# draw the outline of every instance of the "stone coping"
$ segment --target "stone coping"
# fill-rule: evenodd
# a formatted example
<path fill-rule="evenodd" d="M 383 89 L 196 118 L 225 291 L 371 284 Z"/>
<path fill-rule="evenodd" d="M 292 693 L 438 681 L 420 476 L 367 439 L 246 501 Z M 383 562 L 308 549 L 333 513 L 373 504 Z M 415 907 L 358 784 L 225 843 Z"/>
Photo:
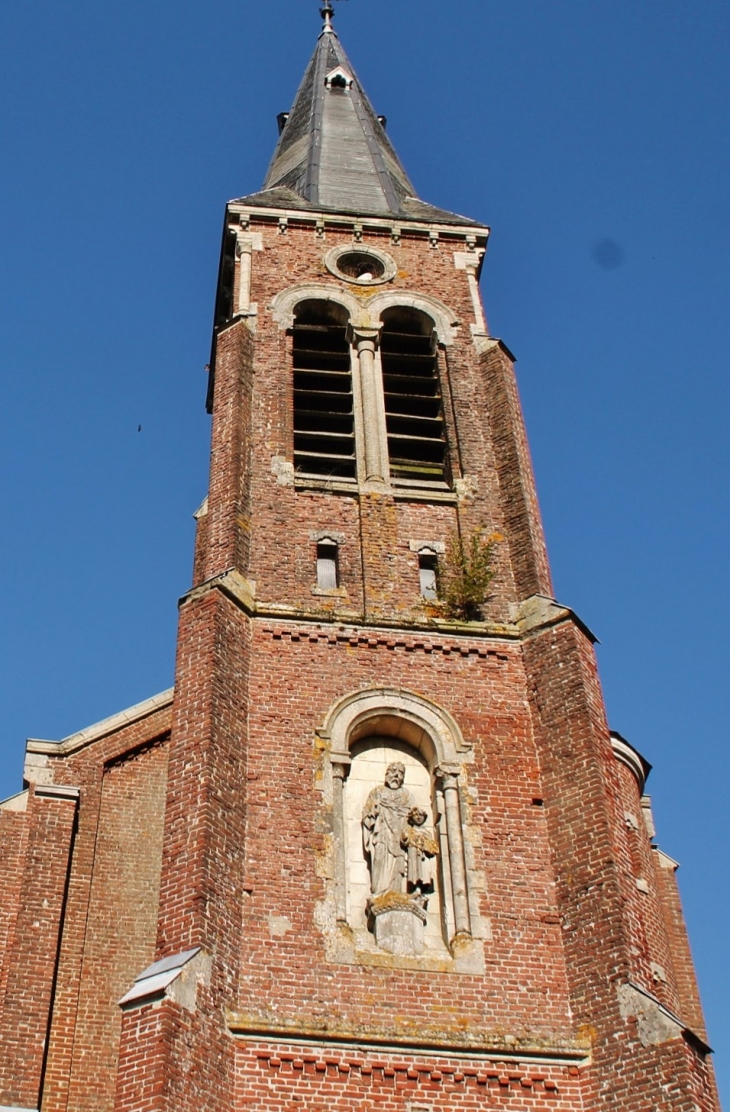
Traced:
<path fill-rule="evenodd" d="M 574 1039 L 534 1042 L 503 1034 L 476 1032 L 471 1036 L 461 1032 L 430 1031 L 421 1026 L 421 1037 L 414 1037 L 394 1031 L 384 1033 L 380 1036 L 368 1036 L 336 1024 L 329 1023 L 320 1026 L 316 1020 L 310 1024 L 305 1017 L 298 1022 L 278 1023 L 236 1011 L 228 1011 L 227 1024 L 232 1034 L 248 1041 L 282 1041 L 296 1045 L 336 1046 L 353 1049 L 377 1048 L 383 1051 L 436 1054 L 450 1058 L 465 1057 L 469 1058 L 480 1057 L 549 1063 L 562 1062 L 573 1064 L 587 1061 L 590 1056 L 590 1044 L 586 1041 Z"/>
<path fill-rule="evenodd" d="M 58 741 L 28 738 L 26 746 L 26 752 L 60 756 L 76 751 L 104 736 L 137 722 L 172 703 L 174 687 L 103 720 L 87 727 Z"/>
<path fill-rule="evenodd" d="M 640 793 L 643 793 L 648 776 L 651 770 L 652 766 L 639 752 L 635 747 L 616 731 L 610 731 L 611 744 L 615 757 L 630 769 L 637 781 Z"/>
<path fill-rule="evenodd" d="M 326 616 L 320 611 L 308 611 L 299 606 L 261 602 L 256 599 L 255 583 L 247 579 L 234 569 L 229 569 L 186 592 L 179 600 L 180 607 L 203 597 L 212 590 L 219 590 L 251 617 L 318 625 L 325 629 L 350 627 L 355 631 L 399 631 L 406 636 L 415 633 L 519 642 L 552 626 L 568 621 L 574 623 L 594 645 L 599 640 L 573 610 L 545 596 L 536 595 L 519 605 L 515 623 L 495 623 L 484 621 L 464 621 L 434 617 L 405 622 L 395 619 L 391 621 L 379 615 L 369 620 L 364 618 L 360 612 L 340 610 Z"/>

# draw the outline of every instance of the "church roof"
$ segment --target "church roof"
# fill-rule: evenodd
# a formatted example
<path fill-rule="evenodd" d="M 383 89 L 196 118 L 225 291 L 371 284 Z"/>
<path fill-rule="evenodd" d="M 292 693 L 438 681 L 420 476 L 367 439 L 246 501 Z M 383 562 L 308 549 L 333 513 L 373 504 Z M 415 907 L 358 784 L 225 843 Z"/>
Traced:
<path fill-rule="evenodd" d="M 279 118 L 283 126 L 262 190 L 237 202 L 257 206 L 318 211 L 347 212 L 429 222 L 477 225 L 470 219 L 434 207 L 420 200 L 386 133 L 384 118 L 377 116 L 331 24 L 331 12 L 327 5 L 323 11 L 326 22 L 289 113 Z"/>

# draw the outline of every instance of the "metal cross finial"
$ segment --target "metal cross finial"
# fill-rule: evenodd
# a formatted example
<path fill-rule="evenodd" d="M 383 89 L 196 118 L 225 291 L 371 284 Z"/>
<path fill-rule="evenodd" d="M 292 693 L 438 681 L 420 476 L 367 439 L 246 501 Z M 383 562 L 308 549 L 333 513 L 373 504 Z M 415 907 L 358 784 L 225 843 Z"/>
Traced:
<path fill-rule="evenodd" d="M 334 9 L 332 5 L 332 0 L 324 0 L 320 13 L 324 21 L 324 26 L 323 31 L 329 33 L 334 33 L 332 23 L 334 15 Z"/>

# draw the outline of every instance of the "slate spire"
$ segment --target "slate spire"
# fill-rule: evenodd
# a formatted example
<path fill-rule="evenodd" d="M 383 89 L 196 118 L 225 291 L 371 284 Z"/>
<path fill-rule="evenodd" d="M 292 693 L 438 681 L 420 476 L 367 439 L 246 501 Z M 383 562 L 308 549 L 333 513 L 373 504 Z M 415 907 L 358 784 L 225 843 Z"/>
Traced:
<path fill-rule="evenodd" d="M 240 200 L 255 204 L 354 212 L 364 215 L 390 215 L 396 218 L 471 224 L 470 220 L 443 211 L 421 202 L 386 133 L 384 117 L 377 116 L 333 28 L 331 3 L 327 0 L 321 11 L 325 24 L 290 111 L 279 116 L 280 136 L 261 192 Z"/>

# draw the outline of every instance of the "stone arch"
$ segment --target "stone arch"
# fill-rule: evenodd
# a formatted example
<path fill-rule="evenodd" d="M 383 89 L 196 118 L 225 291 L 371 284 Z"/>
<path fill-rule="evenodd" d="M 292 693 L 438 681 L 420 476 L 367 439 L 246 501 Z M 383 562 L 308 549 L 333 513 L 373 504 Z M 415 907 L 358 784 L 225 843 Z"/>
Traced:
<path fill-rule="evenodd" d="M 391 289 L 377 293 L 366 305 L 371 318 L 379 324 L 382 313 L 389 308 L 406 307 L 418 310 L 432 319 L 439 342 L 447 347 L 454 343 L 458 321 L 451 310 L 442 302 L 436 298 L 425 294 L 417 294 Z"/>
<path fill-rule="evenodd" d="M 431 772 L 460 764 L 469 748 L 457 723 L 450 713 L 434 702 L 406 689 L 385 687 L 364 690 L 346 695 L 332 707 L 318 733 L 322 738 L 330 741 L 330 759 L 335 763 L 340 757 L 348 759 L 353 745 L 368 735 L 390 736 L 405 741 L 424 756 Z"/>
<path fill-rule="evenodd" d="M 298 283 L 282 291 L 274 297 L 269 307 L 274 318 L 282 330 L 293 326 L 295 306 L 302 300 L 333 300 L 349 311 L 352 326 L 356 328 L 379 329 L 381 324 L 381 314 L 385 309 L 397 307 L 408 307 L 421 311 L 432 319 L 439 342 L 448 347 L 453 344 L 458 323 L 454 315 L 444 303 L 432 296 L 391 289 L 380 291 L 363 303 L 348 290 L 325 283 Z"/>
<path fill-rule="evenodd" d="M 301 283 L 290 287 L 275 296 L 269 307 L 273 317 L 281 329 L 293 328 L 295 308 L 300 302 L 310 300 L 333 301 L 346 310 L 353 324 L 360 322 L 363 310 L 359 301 L 347 291 L 325 283 Z"/>

